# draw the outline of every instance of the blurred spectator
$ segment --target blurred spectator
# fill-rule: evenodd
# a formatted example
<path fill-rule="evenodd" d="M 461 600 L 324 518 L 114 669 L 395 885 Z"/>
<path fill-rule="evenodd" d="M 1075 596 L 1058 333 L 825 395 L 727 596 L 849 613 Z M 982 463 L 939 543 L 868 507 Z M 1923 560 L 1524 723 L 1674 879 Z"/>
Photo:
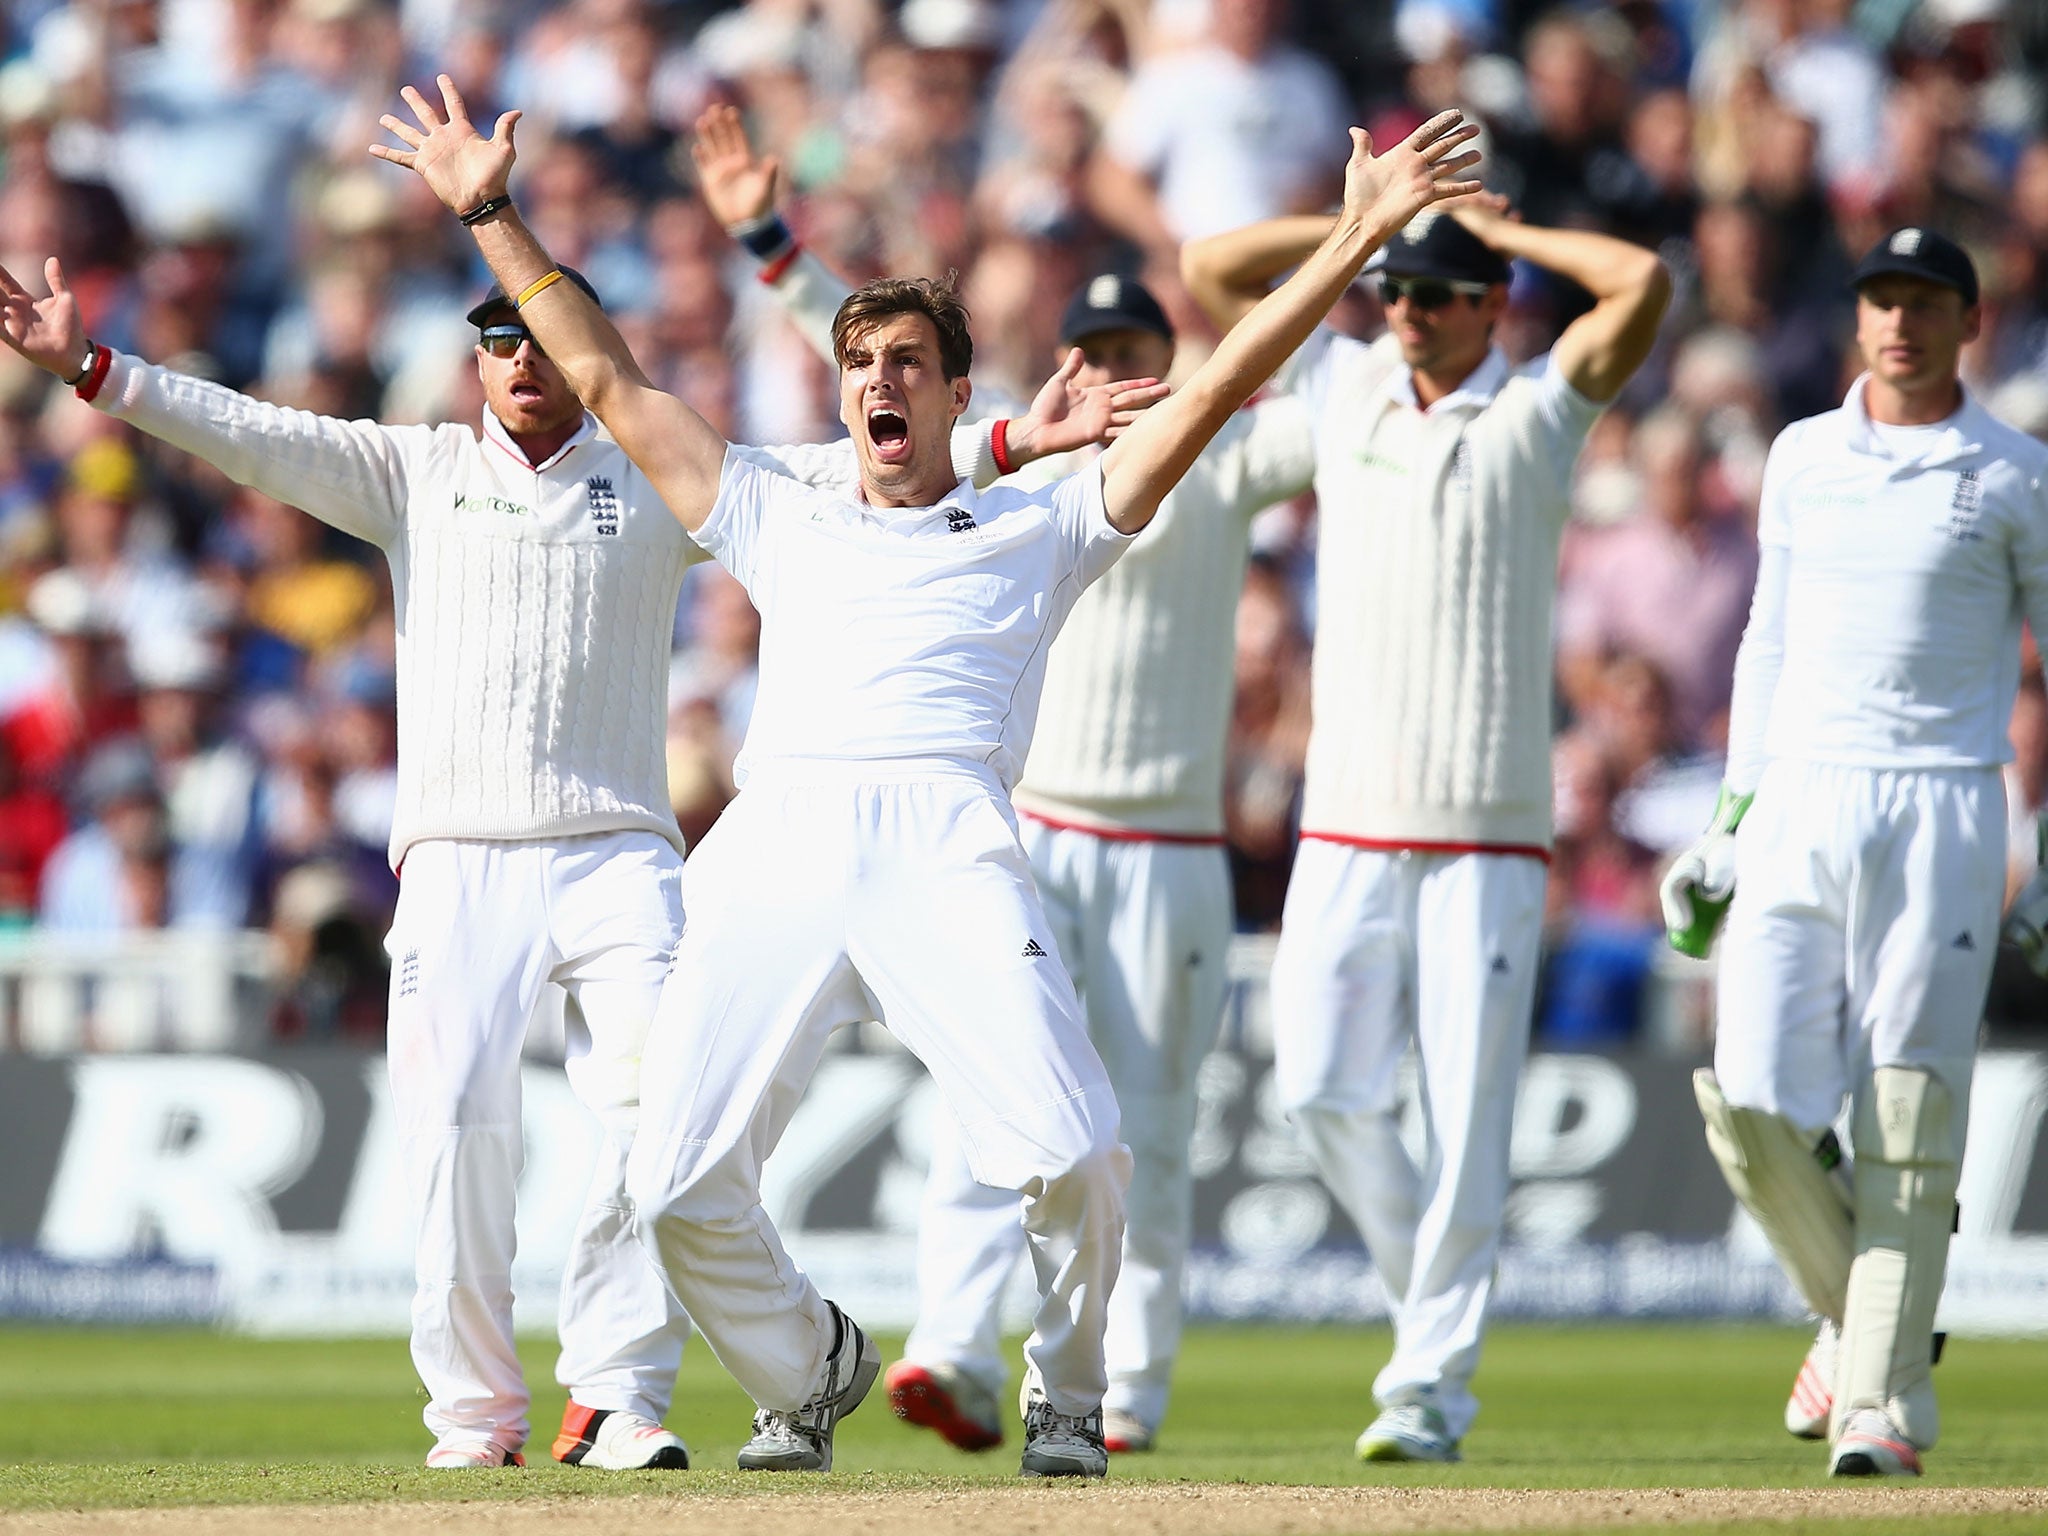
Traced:
<path fill-rule="evenodd" d="M 129 644 L 130 668 L 138 687 L 140 736 L 153 758 L 154 776 L 164 796 L 167 833 L 175 849 L 171 901 L 178 923 L 228 927 L 246 925 L 252 913 L 252 887 L 260 857 L 255 801 L 259 767 L 249 750 L 223 732 L 221 697 L 227 674 L 212 639 L 185 630 L 146 635 Z"/>
<path fill-rule="evenodd" d="M 103 747 L 89 760 L 79 782 L 79 796 L 90 818 L 55 848 L 44 871 L 40 923 L 55 932 L 108 934 L 164 928 L 173 920 L 169 872 L 171 851 L 162 797 L 148 751 L 138 741 L 126 740 Z"/>
<path fill-rule="evenodd" d="M 349 871 L 335 864 L 314 862 L 292 869 L 278 885 L 270 931 L 277 944 L 279 1004 L 275 1027 L 279 1035 L 329 1039 L 341 1037 L 382 1044 L 389 967 L 382 943 L 382 924 L 369 925 L 355 908 Z"/>
<path fill-rule="evenodd" d="M 1668 407 L 1647 417 L 1633 434 L 1631 459 L 1640 484 L 1640 511 L 1584 544 L 1559 589 L 1557 624 L 1559 682 L 1566 703 L 1581 715 L 1594 709 L 1608 660 L 1626 651 L 1654 662 L 1671 689 L 1677 745 L 1684 752 L 1719 747 L 1724 741 L 1734 659 L 1746 621 L 1757 568 L 1756 540 L 1735 515 L 1708 512 L 1705 446 L 1698 423 L 1681 410 Z"/>
<path fill-rule="evenodd" d="M 67 820 L 61 799 L 50 789 L 26 779 L 8 736 L 0 731 L 0 932 L 23 927 L 35 921 L 45 866 L 67 833 Z"/>
<path fill-rule="evenodd" d="M 1182 240 L 1213 234 L 1277 214 L 1321 208 L 1340 191 L 1349 108 L 1328 64 L 1282 41 L 1288 20 L 1287 0 L 1212 0 L 1209 35 L 1197 46 L 1155 58 L 1137 70 L 1106 133 L 1096 168 L 1094 207 L 1103 220 L 1146 249 L 1170 250 Z"/>

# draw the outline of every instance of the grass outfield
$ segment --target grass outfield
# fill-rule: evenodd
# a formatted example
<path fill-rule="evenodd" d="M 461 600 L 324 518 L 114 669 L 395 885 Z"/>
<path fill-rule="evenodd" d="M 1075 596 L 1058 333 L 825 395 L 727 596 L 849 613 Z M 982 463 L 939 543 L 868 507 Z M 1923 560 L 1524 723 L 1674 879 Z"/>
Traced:
<path fill-rule="evenodd" d="M 920 1492 L 933 1498 L 1014 1482 L 1017 1437 L 987 1456 L 967 1457 L 893 1420 L 878 1394 L 839 1430 L 833 1478 L 773 1478 L 730 1471 L 750 1406 L 698 1340 L 691 1345 L 670 1424 L 689 1441 L 698 1472 L 602 1474 L 557 1467 L 544 1454 L 562 1409 L 548 1341 L 530 1340 L 522 1350 L 535 1391 L 533 1464 L 521 1475 L 432 1474 L 424 1470 L 419 1390 L 401 1341 L 257 1341 L 205 1332 L 0 1328 L 0 1511 L 423 1500 L 586 1501 L 635 1494 L 689 1502 L 835 1489 Z M 1457 1467 L 1364 1467 L 1351 1458 L 1351 1441 L 1369 1416 L 1367 1383 L 1389 1348 L 1384 1329 L 1193 1328 L 1186 1343 L 1173 1413 L 1158 1453 L 1115 1460 L 1111 1486 L 1156 1482 L 1460 1489 L 1824 1489 L 1823 1451 L 1784 1435 L 1778 1414 L 1805 1339 L 1785 1329 L 1675 1326 L 1505 1327 L 1494 1330 L 1478 1385 L 1486 1407 Z M 2048 1342 L 1955 1340 L 1939 1370 L 1945 1434 L 1920 1488 L 2021 1487 L 2048 1483 Z M 1772 1530 L 1940 1533 L 2048 1529 L 2046 1506 L 2029 1511 L 1842 1520 L 1823 1513 Z"/>

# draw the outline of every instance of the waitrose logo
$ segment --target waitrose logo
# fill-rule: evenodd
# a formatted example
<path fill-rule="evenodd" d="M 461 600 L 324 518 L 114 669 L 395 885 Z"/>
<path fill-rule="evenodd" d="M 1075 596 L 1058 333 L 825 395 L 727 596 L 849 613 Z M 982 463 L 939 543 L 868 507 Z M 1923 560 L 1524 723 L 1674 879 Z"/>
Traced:
<path fill-rule="evenodd" d="M 524 505 L 501 497 L 482 495 L 468 495 L 458 492 L 454 499 L 454 509 L 458 512 L 471 509 L 522 517 L 531 515 L 531 509 Z"/>

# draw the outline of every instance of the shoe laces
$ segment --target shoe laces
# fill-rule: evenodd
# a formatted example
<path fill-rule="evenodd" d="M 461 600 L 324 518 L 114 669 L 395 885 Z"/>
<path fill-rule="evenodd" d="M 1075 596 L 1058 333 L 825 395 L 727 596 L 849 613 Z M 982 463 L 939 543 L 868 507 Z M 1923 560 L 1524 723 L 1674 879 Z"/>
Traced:
<path fill-rule="evenodd" d="M 834 1346 L 828 1358 L 825 1379 L 815 1393 L 793 1411 L 758 1409 L 753 1426 L 756 1437 L 768 1436 L 780 1440 L 800 1440 L 821 1452 L 837 1416 L 837 1407 L 859 1358 L 858 1335 L 837 1305 L 831 1305 L 837 1331 Z"/>
<path fill-rule="evenodd" d="M 1026 1436 L 1031 1442 L 1062 1441 L 1087 1445 L 1099 1450 L 1103 1448 L 1102 1412 L 1099 1408 L 1085 1415 L 1078 1416 L 1062 1414 L 1045 1397 L 1034 1397 L 1027 1407 L 1025 1418 Z"/>

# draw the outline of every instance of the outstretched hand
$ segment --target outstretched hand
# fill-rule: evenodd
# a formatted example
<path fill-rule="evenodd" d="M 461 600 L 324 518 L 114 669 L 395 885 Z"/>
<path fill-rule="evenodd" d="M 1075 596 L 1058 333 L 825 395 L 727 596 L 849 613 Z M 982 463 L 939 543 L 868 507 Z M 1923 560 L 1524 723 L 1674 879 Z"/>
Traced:
<path fill-rule="evenodd" d="M 437 76 L 447 117 L 430 105 L 417 89 L 406 85 L 400 93 L 417 118 L 417 128 L 388 113 L 379 118 L 382 126 L 409 147 L 402 151 L 382 144 L 370 145 L 370 154 L 418 172 L 447 208 L 461 214 L 503 194 L 516 153 L 512 134 L 522 113 L 514 109 L 499 116 L 491 138 L 483 138 L 468 116 L 465 103 L 448 74 Z"/>
<path fill-rule="evenodd" d="M 749 141 L 740 112 L 730 104 L 719 103 L 708 107 L 695 121 L 691 155 L 698 172 L 700 193 L 713 216 L 727 229 L 763 218 L 772 212 L 780 166 L 776 157 L 758 155 Z"/>
<path fill-rule="evenodd" d="M 64 379 L 76 374 L 85 351 L 85 340 L 75 298 L 66 284 L 59 260 L 53 256 L 45 260 L 44 271 L 50 295 L 36 300 L 4 267 L 0 267 L 0 326 L 9 345 L 32 363 Z"/>
<path fill-rule="evenodd" d="M 1344 205 L 1347 215 L 1381 224 L 1390 230 L 1404 227 L 1415 214 L 1435 203 L 1480 192 L 1481 182 L 1459 178 L 1459 173 L 1479 164 L 1478 151 L 1456 152 L 1480 133 L 1479 125 L 1467 122 L 1459 111 L 1452 110 L 1436 115 L 1383 155 L 1374 155 L 1371 137 L 1361 128 L 1350 129 L 1354 149 L 1346 167 Z"/>
<path fill-rule="evenodd" d="M 1135 422 L 1145 409 L 1166 397 L 1170 391 L 1167 384 L 1151 378 L 1113 381 L 1083 388 L 1074 381 L 1085 359 L 1081 349 L 1075 347 L 1035 395 L 1026 415 L 1012 422 L 1006 438 L 1011 453 L 1019 462 L 1113 441 Z"/>

